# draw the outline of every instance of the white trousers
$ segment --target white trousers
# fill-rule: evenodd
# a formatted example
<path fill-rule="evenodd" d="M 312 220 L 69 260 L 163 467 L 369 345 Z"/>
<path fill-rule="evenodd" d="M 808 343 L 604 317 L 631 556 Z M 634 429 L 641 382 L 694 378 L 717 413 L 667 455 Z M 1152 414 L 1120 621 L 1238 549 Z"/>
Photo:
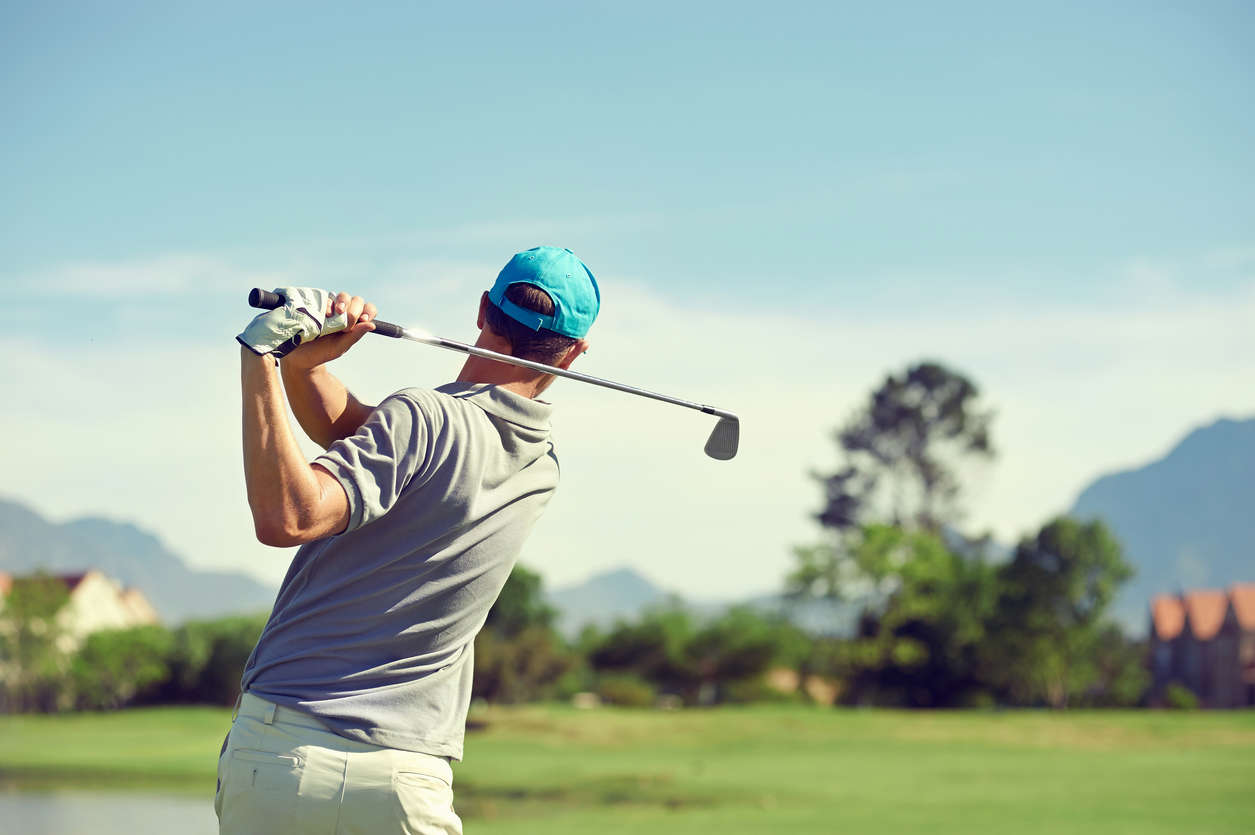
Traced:
<path fill-rule="evenodd" d="M 446 758 L 370 745 L 338 736 L 312 716 L 273 704 L 251 694 L 244 694 L 219 761 L 215 806 L 221 835 L 243 835 L 247 833 L 279 833 L 333 835 L 400 833 L 419 835 L 462 835 L 462 825 L 452 806 L 452 770 Z"/>

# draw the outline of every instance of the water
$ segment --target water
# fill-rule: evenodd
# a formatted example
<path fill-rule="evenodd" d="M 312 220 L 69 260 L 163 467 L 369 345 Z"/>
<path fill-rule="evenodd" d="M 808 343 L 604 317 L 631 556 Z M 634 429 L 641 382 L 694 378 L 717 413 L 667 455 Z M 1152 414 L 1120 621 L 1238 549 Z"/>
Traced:
<path fill-rule="evenodd" d="M 130 835 L 216 835 L 218 829 L 211 798 L 146 792 L 97 792 L 73 790 L 50 792 L 0 792 L 0 832 L 16 835 Z"/>

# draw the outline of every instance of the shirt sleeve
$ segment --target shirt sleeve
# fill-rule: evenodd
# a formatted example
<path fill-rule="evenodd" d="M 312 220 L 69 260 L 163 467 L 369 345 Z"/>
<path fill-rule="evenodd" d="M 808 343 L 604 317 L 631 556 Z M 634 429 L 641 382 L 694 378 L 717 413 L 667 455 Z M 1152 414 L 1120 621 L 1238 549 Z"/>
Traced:
<path fill-rule="evenodd" d="M 313 462 L 325 469 L 343 485 L 348 499 L 350 516 L 346 532 L 355 530 L 384 515 L 396 502 L 405 488 L 427 460 L 433 434 L 431 410 L 425 409 L 418 398 L 406 392 L 400 392 L 389 397 L 376 407 L 355 434 L 336 442 Z"/>

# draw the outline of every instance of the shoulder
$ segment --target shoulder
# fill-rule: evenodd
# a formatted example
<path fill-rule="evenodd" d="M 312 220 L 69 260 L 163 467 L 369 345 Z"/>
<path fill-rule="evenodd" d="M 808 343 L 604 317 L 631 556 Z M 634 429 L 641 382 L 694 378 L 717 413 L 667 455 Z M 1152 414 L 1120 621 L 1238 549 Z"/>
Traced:
<path fill-rule="evenodd" d="M 429 415 L 434 415 L 449 411 L 449 398 L 434 390 L 414 387 L 399 390 L 385 398 L 380 404 L 380 409 L 384 407 L 406 409 L 420 412 Z"/>

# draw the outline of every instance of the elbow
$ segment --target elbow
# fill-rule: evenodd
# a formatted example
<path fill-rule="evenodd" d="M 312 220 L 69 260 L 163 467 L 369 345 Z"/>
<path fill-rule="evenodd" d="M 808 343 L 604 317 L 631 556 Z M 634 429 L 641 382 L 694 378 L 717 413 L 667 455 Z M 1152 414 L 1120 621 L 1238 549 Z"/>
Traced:
<path fill-rule="evenodd" d="M 255 520 L 255 534 L 258 541 L 263 545 L 280 548 L 298 546 L 306 541 L 282 526 L 269 523 L 260 523 Z"/>
<path fill-rule="evenodd" d="M 297 519 L 281 513 L 271 513 L 254 511 L 253 516 L 255 536 L 259 542 L 267 546 L 284 548 L 297 546 L 310 541 L 315 538 Z"/>

